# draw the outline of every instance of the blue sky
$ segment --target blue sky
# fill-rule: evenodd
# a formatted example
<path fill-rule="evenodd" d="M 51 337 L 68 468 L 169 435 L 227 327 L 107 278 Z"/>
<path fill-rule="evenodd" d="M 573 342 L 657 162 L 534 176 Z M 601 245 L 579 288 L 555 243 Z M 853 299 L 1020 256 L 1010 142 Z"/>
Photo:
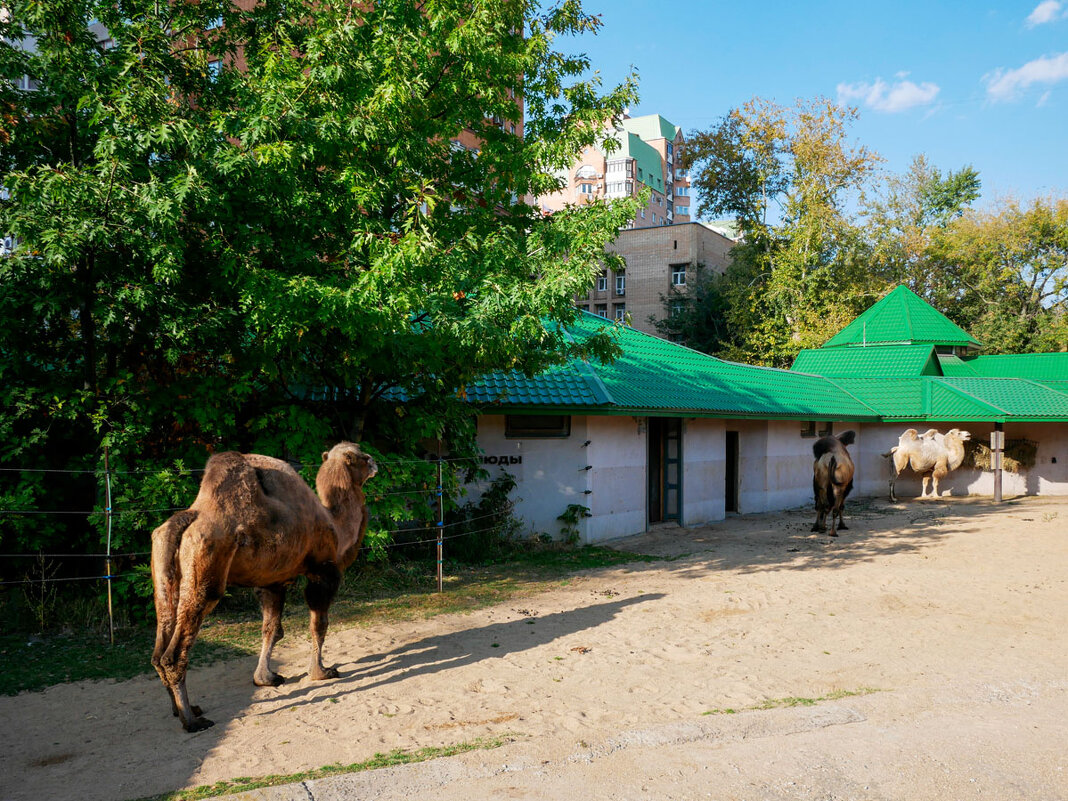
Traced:
<path fill-rule="evenodd" d="M 969 2 L 882 2 L 817 0 L 726 2 L 719 0 L 584 0 L 585 10 L 601 15 L 604 25 L 599 35 L 559 42 L 564 50 L 587 53 L 607 84 L 620 81 L 632 65 L 639 71 L 641 102 L 630 110 L 633 116 L 658 112 L 687 132 L 709 127 L 726 112 L 757 95 L 790 105 L 795 98 L 824 96 L 859 107 L 860 117 L 851 130 L 856 141 L 882 154 L 887 171 L 904 172 L 914 155 L 924 152 L 933 164 L 947 171 L 970 164 L 979 170 L 983 183 L 982 206 L 1009 195 L 1025 201 L 1036 196 L 1068 195 L 1068 0 L 973 0 Z"/>

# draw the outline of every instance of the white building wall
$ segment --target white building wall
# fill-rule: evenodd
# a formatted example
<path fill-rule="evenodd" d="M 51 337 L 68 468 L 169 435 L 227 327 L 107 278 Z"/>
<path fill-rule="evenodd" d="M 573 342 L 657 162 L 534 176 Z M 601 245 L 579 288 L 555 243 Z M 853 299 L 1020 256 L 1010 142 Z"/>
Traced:
<path fill-rule="evenodd" d="M 691 418 L 684 421 L 682 441 L 683 467 L 682 508 L 682 523 L 686 526 L 696 526 L 725 519 L 725 485 L 724 481 L 726 448 L 725 437 L 725 424 L 723 420 Z"/>
<path fill-rule="evenodd" d="M 630 417 L 573 416 L 570 437 L 563 439 L 509 439 L 504 436 L 504 416 L 488 415 L 479 418 L 479 444 L 485 454 L 483 460 L 492 476 L 505 469 L 517 478 L 516 511 L 527 533 L 560 536 L 561 525 L 557 518 L 572 503 L 589 507 L 592 516 L 579 523 L 581 542 L 594 543 L 631 535 L 647 530 L 647 428 L 645 421 Z M 683 526 L 696 526 L 724 519 L 725 431 L 739 431 L 739 513 L 748 514 L 812 506 L 812 438 L 799 435 L 806 421 L 688 419 L 683 422 Z M 1003 473 L 1004 497 L 1041 494 L 1068 495 L 1068 424 L 1008 424 L 1005 439 L 1030 439 L 1039 443 L 1036 466 L 1022 475 Z M 886 497 L 890 462 L 880 455 L 889 451 L 905 428 L 927 429 L 930 425 L 833 422 L 835 434 L 852 429 L 858 436 L 850 451 L 856 465 L 852 497 Z M 993 495 L 993 472 L 960 469 L 941 482 L 944 495 Z M 920 495 L 920 481 L 907 472 L 897 482 L 897 494 L 904 499 Z M 939 424 L 937 429 L 964 428 L 986 443 L 993 424 Z"/>
<path fill-rule="evenodd" d="M 1038 443 L 1035 466 L 1019 474 L 1003 471 L 1002 488 L 1003 498 L 1024 495 L 1068 495 L 1068 425 L 1055 423 L 1007 423 L 1005 427 L 1005 440 L 1028 439 Z M 910 427 L 921 433 L 929 428 L 935 428 L 943 433 L 955 427 L 969 432 L 973 439 L 989 445 L 993 423 L 880 423 L 864 425 L 865 445 L 855 457 L 858 461 L 858 474 L 864 466 L 864 482 L 856 488 L 860 494 L 871 496 L 887 496 L 891 468 L 889 460 L 881 456 L 897 444 L 899 436 Z M 940 492 L 947 496 L 994 495 L 994 472 L 958 469 L 940 481 Z M 907 469 L 896 482 L 896 494 L 901 499 L 918 497 L 922 489 L 920 477 Z"/>
<path fill-rule="evenodd" d="M 591 471 L 586 471 L 587 452 L 583 445 L 587 438 L 587 417 L 572 417 L 570 437 L 549 439 L 535 438 L 510 439 L 505 437 L 505 419 L 503 415 L 483 415 L 478 420 L 478 443 L 483 452 L 483 465 L 490 473 L 491 479 L 506 470 L 516 478 L 517 488 L 514 493 L 516 504 L 515 515 L 523 521 L 526 534 L 546 533 L 554 537 L 560 536 L 561 522 L 556 519 L 572 503 L 589 506 L 586 490 L 590 489 Z M 472 493 L 477 496 L 479 487 L 472 487 Z M 509 464 L 501 464 L 503 457 Z"/>
<path fill-rule="evenodd" d="M 647 426 L 634 417 L 589 417 L 586 424 L 587 436 L 591 443 L 587 448 L 588 464 L 595 466 L 589 471 L 592 491 L 587 504 L 593 516 L 586 520 L 583 542 L 592 543 L 646 531 L 647 525 Z"/>

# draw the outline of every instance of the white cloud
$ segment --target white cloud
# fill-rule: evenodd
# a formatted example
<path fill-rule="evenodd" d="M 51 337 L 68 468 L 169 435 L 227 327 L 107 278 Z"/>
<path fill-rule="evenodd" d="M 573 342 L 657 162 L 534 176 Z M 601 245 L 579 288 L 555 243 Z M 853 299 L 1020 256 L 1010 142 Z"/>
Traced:
<path fill-rule="evenodd" d="M 1027 18 L 1028 27 L 1035 27 L 1035 26 L 1052 22 L 1060 18 L 1063 4 L 1060 0 L 1045 0 L 1038 4 Z"/>
<path fill-rule="evenodd" d="M 1045 56 L 1031 61 L 1016 69 L 1006 70 L 999 69 L 986 76 L 988 98 L 993 102 L 1015 100 L 1021 91 L 1035 84 L 1054 84 L 1068 79 L 1068 52 L 1053 56 Z"/>
<path fill-rule="evenodd" d="M 867 107 L 877 111 L 888 113 L 898 113 L 918 106 L 929 105 L 934 101 L 940 90 L 939 86 L 931 82 L 915 83 L 903 78 L 909 73 L 898 73 L 899 80 L 891 85 L 878 78 L 872 83 L 862 82 L 851 84 L 840 83 L 837 87 L 839 102 L 858 102 Z"/>

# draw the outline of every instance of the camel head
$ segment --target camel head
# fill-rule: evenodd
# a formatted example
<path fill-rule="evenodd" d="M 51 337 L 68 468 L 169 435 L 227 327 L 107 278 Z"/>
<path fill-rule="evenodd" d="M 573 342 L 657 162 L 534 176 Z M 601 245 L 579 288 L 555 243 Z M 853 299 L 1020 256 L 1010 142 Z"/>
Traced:
<path fill-rule="evenodd" d="M 338 460 L 345 468 L 350 475 L 355 486 L 362 487 L 365 482 L 376 475 L 378 471 L 377 465 L 371 456 L 361 451 L 358 445 L 343 441 L 334 446 L 330 451 L 323 452 L 322 456 L 324 464 L 332 460 Z"/>
<path fill-rule="evenodd" d="M 962 442 L 966 442 L 970 440 L 970 432 L 954 428 L 948 431 L 945 436 L 947 437 L 955 437 Z"/>

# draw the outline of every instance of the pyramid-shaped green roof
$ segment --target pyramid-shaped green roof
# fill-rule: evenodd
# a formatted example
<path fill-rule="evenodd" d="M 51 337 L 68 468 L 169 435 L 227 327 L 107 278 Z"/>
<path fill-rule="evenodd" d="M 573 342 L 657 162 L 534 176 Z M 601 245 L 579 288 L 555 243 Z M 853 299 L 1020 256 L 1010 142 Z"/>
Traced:
<path fill-rule="evenodd" d="M 979 343 L 958 326 L 905 286 L 900 285 L 868 309 L 825 344 L 825 348 L 894 344 L 929 344 L 938 346 L 979 347 Z"/>

